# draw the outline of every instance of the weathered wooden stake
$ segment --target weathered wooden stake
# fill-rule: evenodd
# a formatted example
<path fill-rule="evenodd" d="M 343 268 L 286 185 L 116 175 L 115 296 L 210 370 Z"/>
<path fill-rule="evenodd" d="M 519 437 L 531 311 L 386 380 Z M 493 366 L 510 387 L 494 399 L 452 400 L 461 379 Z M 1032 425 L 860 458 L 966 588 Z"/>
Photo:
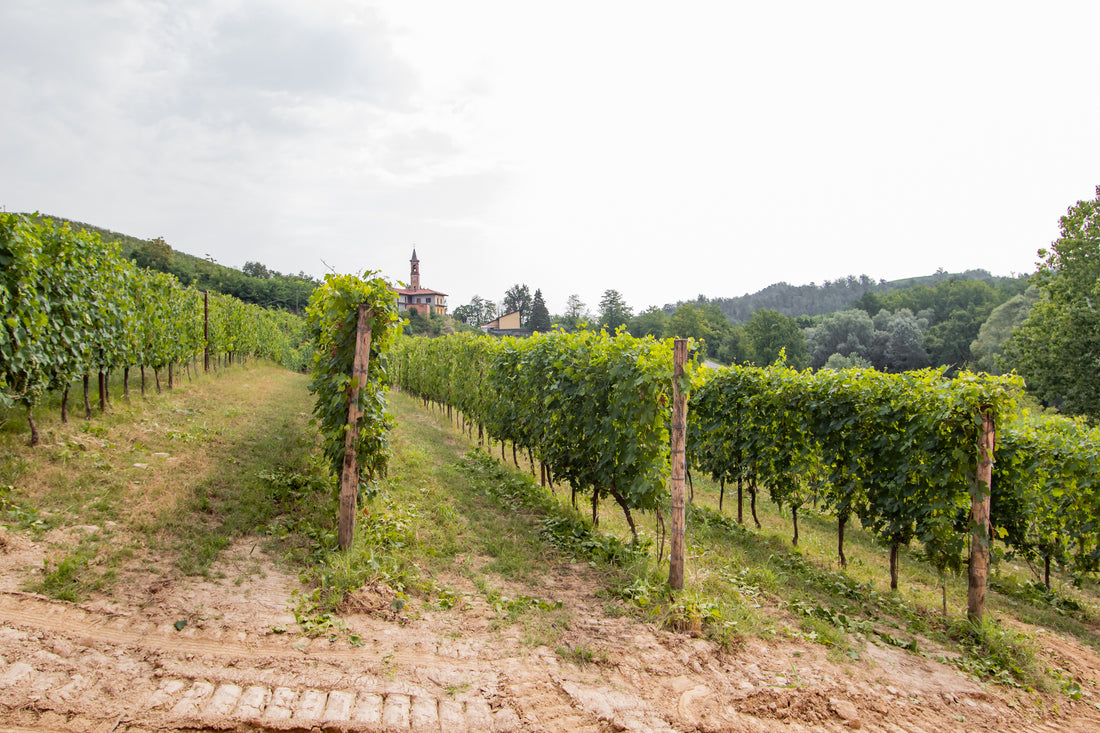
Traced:
<path fill-rule="evenodd" d="M 204 373 L 208 373 L 210 370 L 209 332 L 209 302 L 208 291 L 204 291 L 203 295 L 204 297 Z"/>
<path fill-rule="evenodd" d="M 361 386 L 366 385 L 370 352 L 372 310 L 362 303 L 358 308 L 357 340 L 348 399 L 348 425 L 345 440 L 345 451 L 341 479 L 340 504 L 338 524 L 338 547 L 343 550 L 351 546 L 353 541 L 356 504 L 359 480 L 359 469 L 356 451 L 358 427 L 358 423 L 361 413 L 359 406 L 359 390 Z"/>
<path fill-rule="evenodd" d="M 890 576 L 891 580 L 890 584 L 891 590 L 898 590 L 899 560 L 900 543 L 896 541 L 891 543 L 890 552 Z"/>
<path fill-rule="evenodd" d="M 687 353 L 687 339 L 676 339 L 674 343 L 673 412 L 671 431 L 671 487 L 672 505 L 669 585 L 674 590 L 682 590 L 684 583 L 684 564 L 686 520 L 685 486 L 686 464 L 686 425 L 687 395 L 681 389 Z"/>
<path fill-rule="evenodd" d="M 40 441 L 40 435 L 33 417 L 33 408 L 31 405 L 27 405 L 27 418 L 30 430 L 29 446 L 33 447 L 38 445 Z"/>
<path fill-rule="evenodd" d="M 973 623 L 980 623 L 983 618 L 990 560 L 990 504 L 993 458 L 995 443 L 994 415 L 991 409 L 985 408 L 981 411 L 982 429 L 979 441 L 979 454 L 975 481 L 971 495 L 972 502 L 971 515 L 971 542 L 968 578 L 968 619 Z"/>

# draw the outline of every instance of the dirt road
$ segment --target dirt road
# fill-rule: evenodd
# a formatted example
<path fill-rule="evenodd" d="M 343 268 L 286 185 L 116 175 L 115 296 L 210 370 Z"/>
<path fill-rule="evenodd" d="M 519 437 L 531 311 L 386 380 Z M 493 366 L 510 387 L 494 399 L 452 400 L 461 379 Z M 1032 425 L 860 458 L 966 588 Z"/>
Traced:
<path fill-rule="evenodd" d="M 222 580 L 123 585 L 110 599 L 75 606 L 4 588 L 0 594 L 0 729 L 41 731 L 320 730 L 349 731 L 843 731 L 855 729 L 913 733 L 953 731 L 1100 731 L 1100 714 L 1091 695 L 1100 659 L 1051 635 L 1040 640 L 1092 682 L 1081 702 L 980 684 L 935 661 L 891 647 L 867 646 L 859 662 L 833 662 L 819 646 L 790 641 L 750 640 L 734 651 L 623 616 L 608 616 L 584 565 L 561 565 L 542 578 L 541 590 L 571 607 L 564 646 L 583 655 L 531 644 L 520 624 L 502 624 L 498 613 L 461 577 L 447 580 L 462 591 L 455 609 L 437 610 L 414 601 L 399 614 L 390 608 L 384 587 L 362 598 L 362 612 L 345 616 L 346 628 L 311 638 L 298 631 L 291 611 L 297 579 L 279 570 L 254 544 L 240 542 L 219 563 Z M 18 577 L 41 550 L 32 542 L 11 540 L 1 558 L 0 582 Z"/>

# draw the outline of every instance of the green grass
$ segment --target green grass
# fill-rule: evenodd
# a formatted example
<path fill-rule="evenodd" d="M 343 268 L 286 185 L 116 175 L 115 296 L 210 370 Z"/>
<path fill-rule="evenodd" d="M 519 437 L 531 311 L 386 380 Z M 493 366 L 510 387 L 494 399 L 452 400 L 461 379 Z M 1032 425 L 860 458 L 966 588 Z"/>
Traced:
<path fill-rule="evenodd" d="M 25 421 L 20 425 L 18 413 L 0 414 L 0 468 L 6 480 L 0 487 L 0 526 L 48 539 L 48 557 L 40 575 L 27 581 L 33 590 L 65 600 L 79 601 L 96 592 L 108 592 L 129 560 L 141 555 L 137 568 L 167 563 L 186 574 L 207 574 L 213 562 L 235 537 L 259 533 L 281 508 L 268 497 L 268 485 L 259 475 L 281 464 L 307 465 L 317 446 L 308 429 L 309 399 L 305 377 L 270 365 L 252 364 L 177 382 L 176 389 L 141 396 L 133 377 L 128 399 L 116 380 L 109 409 L 101 414 L 95 399 L 90 420 L 70 405 L 69 423 L 60 422 L 57 394 L 51 394 L 36 415 L 43 442 L 33 449 L 26 445 Z"/>
<path fill-rule="evenodd" d="M 539 537 L 538 517 L 530 512 L 500 511 L 500 506 L 482 492 L 476 479 L 461 467 L 461 459 L 469 447 L 464 437 L 441 429 L 441 415 L 425 414 L 403 394 L 392 394 L 391 409 L 399 416 L 390 468 L 377 496 L 361 503 L 353 545 L 347 553 L 327 552 L 305 576 L 315 588 L 310 600 L 318 613 L 335 611 L 347 595 L 371 581 L 383 581 L 396 590 L 432 601 L 439 607 L 456 605 L 454 591 L 434 579 L 452 573 L 482 585 L 481 593 L 506 623 L 530 612 L 534 614 L 550 609 L 502 594 L 497 588 L 506 583 L 532 583 L 548 563 L 560 558 Z"/>
<path fill-rule="evenodd" d="M 76 602 L 85 599 L 89 594 L 109 586 L 116 573 L 110 553 L 101 555 L 100 551 L 108 543 L 110 539 L 92 535 L 88 535 L 81 539 L 77 546 L 63 556 L 47 559 L 41 579 L 37 582 L 30 585 L 30 590 L 65 601 Z"/>

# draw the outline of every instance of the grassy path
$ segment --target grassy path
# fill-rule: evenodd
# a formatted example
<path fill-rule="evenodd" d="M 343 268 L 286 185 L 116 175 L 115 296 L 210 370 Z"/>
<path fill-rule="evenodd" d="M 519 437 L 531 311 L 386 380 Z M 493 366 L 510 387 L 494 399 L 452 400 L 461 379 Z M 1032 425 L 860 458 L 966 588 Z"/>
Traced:
<path fill-rule="evenodd" d="M 267 496 L 262 474 L 280 466 L 307 464 L 315 444 L 307 427 L 311 406 L 305 376 L 266 364 L 252 364 L 182 382 L 174 389 L 141 397 L 134 389 L 128 399 L 117 395 L 107 413 L 61 423 L 55 411 L 41 418 L 42 445 L 28 448 L 16 420 L 8 420 L 0 440 L 9 457 L 0 466 L 4 522 L 14 529 L 27 531 L 45 547 L 44 573 L 25 582 L 26 587 L 65 599 L 78 600 L 93 591 L 108 592 L 121 571 L 204 573 L 232 536 L 260 531 L 279 508 Z"/>

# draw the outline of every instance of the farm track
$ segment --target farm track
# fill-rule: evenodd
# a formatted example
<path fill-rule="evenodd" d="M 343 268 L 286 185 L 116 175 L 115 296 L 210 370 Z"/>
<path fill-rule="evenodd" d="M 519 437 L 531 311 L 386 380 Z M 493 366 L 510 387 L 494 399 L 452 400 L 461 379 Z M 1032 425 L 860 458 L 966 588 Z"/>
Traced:
<path fill-rule="evenodd" d="M 794 687 L 760 683 L 772 676 L 765 659 L 744 653 L 726 661 L 705 643 L 619 620 L 578 619 L 578 633 L 618 654 L 636 648 L 641 664 L 622 659 L 591 673 L 562 663 L 549 649 L 525 649 L 506 639 L 439 639 L 432 650 L 422 644 L 423 630 L 379 636 L 358 649 L 345 640 L 237 631 L 219 627 L 175 629 L 174 625 L 10 592 L 0 594 L 0 641 L 7 657 L 19 659 L 0 665 L 0 724 L 3 730 L 120 731 L 246 730 L 251 731 L 687 731 L 847 731 L 855 727 L 899 733 L 940 733 L 945 730 L 1005 730 L 1044 733 L 1100 730 L 1100 712 L 1079 706 L 1066 715 L 1033 718 L 1005 705 L 1006 700 L 959 678 L 956 692 L 928 688 L 907 696 L 858 684 L 847 690 L 826 675 Z M 465 680 L 447 694 L 448 680 Z"/>

